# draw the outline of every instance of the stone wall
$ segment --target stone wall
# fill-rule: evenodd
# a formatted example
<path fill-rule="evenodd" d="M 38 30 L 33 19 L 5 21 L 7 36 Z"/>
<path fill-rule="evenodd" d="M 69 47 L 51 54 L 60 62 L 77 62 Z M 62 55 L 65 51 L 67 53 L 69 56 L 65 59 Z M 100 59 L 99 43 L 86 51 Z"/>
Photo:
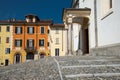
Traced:
<path fill-rule="evenodd" d="M 118 44 L 110 45 L 96 48 L 90 49 L 90 54 L 92 54 L 94 56 L 120 56 L 120 43 Z"/>

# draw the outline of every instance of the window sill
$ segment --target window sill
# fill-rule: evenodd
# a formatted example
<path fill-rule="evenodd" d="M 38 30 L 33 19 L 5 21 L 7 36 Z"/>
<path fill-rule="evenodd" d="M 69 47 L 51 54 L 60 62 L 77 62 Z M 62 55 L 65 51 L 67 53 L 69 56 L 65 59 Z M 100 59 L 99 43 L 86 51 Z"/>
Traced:
<path fill-rule="evenodd" d="M 107 13 L 102 16 L 101 20 L 105 19 L 105 18 L 113 13 L 113 10 L 111 8 Z"/>
<path fill-rule="evenodd" d="M 29 35 L 33 35 L 35 33 L 28 33 Z"/>
<path fill-rule="evenodd" d="M 14 33 L 17 34 L 23 34 L 21 33 Z"/>
<path fill-rule="evenodd" d="M 59 45 L 59 43 L 56 43 L 56 45 Z"/>

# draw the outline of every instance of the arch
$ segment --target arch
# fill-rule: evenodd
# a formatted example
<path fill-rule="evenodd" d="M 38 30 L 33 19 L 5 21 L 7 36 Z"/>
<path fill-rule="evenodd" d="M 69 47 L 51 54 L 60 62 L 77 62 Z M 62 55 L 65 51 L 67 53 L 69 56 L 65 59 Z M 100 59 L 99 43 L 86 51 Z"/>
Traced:
<path fill-rule="evenodd" d="M 43 58 L 47 55 L 43 52 L 41 52 L 39 55 L 40 58 Z"/>
<path fill-rule="evenodd" d="M 34 56 L 33 52 L 28 52 L 26 56 L 26 60 L 34 60 Z"/>
<path fill-rule="evenodd" d="M 22 59 L 21 54 L 22 53 L 17 52 L 16 54 L 15 52 L 14 59 L 14 63 L 16 64 L 21 63 L 21 57 Z"/>

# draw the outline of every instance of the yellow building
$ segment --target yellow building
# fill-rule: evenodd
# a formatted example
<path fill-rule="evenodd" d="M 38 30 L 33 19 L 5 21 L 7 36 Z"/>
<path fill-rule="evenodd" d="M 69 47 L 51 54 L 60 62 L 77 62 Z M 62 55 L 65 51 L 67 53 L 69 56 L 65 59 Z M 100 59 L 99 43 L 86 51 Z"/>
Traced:
<path fill-rule="evenodd" d="M 12 26 L 10 25 L 0 25 L 0 66 L 9 65 L 10 64 L 9 55 L 10 57 L 10 52 L 12 48 Z"/>
<path fill-rule="evenodd" d="M 66 54 L 66 32 L 64 24 L 55 24 L 51 26 L 50 29 L 50 40 L 49 38 L 50 42 L 50 50 L 51 56 L 65 56 Z"/>

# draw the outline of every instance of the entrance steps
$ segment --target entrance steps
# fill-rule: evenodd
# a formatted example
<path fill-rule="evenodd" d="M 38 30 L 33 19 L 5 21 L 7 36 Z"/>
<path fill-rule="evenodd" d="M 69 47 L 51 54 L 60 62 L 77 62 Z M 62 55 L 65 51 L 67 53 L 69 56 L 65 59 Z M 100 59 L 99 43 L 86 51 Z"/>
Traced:
<path fill-rule="evenodd" d="M 57 59 L 59 63 L 61 70 L 61 72 L 64 78 L 64 80 L 116 80 L 120 79 L 120 58 L 114 57 L 109 57 L 111 56 L 107 57 L 100 56 L 98 57 L 81 57 L 77 58 L 79 57 L 73 58 L 71 56 L 71 60 L 70 58 L 66 59 L 65 58 L 63 59 L 61 58 Z"/>

